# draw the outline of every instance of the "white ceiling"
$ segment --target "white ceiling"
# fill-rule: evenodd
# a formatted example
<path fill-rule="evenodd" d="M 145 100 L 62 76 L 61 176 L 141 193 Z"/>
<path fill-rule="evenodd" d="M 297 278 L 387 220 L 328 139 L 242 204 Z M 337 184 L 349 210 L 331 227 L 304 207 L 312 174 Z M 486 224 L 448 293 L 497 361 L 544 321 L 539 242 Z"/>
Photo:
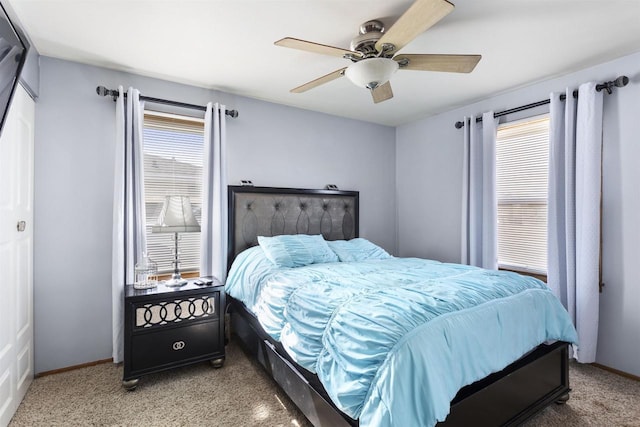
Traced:
<path fill-rule="evenodd" d="M 472 74 L 399 71 L 391 79 L 395 98 L 374 105 L 367 90 L 355 87 L 348 79 L 342 78 L 301 94 L 290 94 L 289 89 L 350 64 L 348 60 L 273 46 L 273 42 L 286 36 L 347 48 L 362 22 L 380 18 L 389 27 L 413 2 L 402 0 L 215 0 L 211 1 L 147 0 L 5 0 L 13 10 L 40 54 L 214 89 L 282 104 L 388 125 L 398 125 L 473 102 L 503 91 L 607 61 L 640 50 L 640 0 L 454 0 L 456 10 L 404 48 L 403 53 L 481 54 L 483 58 Z"/>

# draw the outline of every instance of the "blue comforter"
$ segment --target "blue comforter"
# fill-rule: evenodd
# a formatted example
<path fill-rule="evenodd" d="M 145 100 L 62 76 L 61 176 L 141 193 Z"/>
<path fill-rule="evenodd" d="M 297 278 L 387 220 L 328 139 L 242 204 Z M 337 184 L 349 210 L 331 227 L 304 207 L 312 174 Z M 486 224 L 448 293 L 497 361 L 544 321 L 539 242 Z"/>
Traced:
<path fill-rule="evenodd" d="M 313 264 L 303 267 L 278 269 L 265 258 L 261 249 L 257 247 L 245 251 L 237 257 L 227 279 L 226 289 L 231 296 L 242 301 L 255 314 L 267 333 L 280 342 L 295 361 L 317 375 L 337 407 L 364 426 L 431 426 L 447 417 L 450 402 L 459 389 L 505 367 L 548 339 L 577 343 L 577 335 L 565 310 L 543 282 L 513 273 L 412 258 L 393 258 L 352 263 Z"/>

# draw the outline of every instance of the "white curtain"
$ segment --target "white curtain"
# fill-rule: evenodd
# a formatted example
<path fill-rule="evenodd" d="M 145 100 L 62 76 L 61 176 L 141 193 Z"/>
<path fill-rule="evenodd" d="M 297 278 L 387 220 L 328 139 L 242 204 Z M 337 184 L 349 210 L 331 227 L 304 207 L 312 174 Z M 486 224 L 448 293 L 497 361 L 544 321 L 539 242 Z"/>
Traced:
<path fill-rule="evenodd" d="M 461 259 L 462 263 L 490 269 L 497 269 L 497 210 L 496 187 L 496 138 L 497 122 L 492 111 L 483 114 L 482 122 L 476 123 L 475 116 L 465 117 L 464 136 L 463 181 Z"/>
<path fill-rule="evenodd" d="M 577 103 L 569 88 L 566 92 L 566 101 L 560 101 L 558 93 L 552 93 L 550 100 L 550 149 L 548 227 L 548 284 L 567 309 L 577 328 L 579 343 L 574 355 L 579 362 L 590 363 L 595 361 L 599 318 L 600 242 L 602 134 L 603 94 L 596 91 L 596 83 L 590 82 L 580 86 Z"/>
<path fill-rule="evenodd" d="M 226 278 L 227 266 L 227 193 L 226 170 L 226 106 L 217 104 L 208 103 L 205 115 L 205 132 L 203 172 L 203 198 L 201 218 L 201 261 L 200 272 L 201 276 L 216 276 L 223 284 Z"/>
<path fill-rule="evenodd" d="M 124 285 L 134 283 L 134 266 L 146 250 L 143 160 L 143 119 L 144 105 L 139 99 L 139 91 L 129 87 L 127 92 L 126 105 L 122 86 L 120 86 L 116 107 L 116 127 L 114 188 L 112 247 L 112 356 L 115 363 L 121 362 L 123 358 L 124 294 Z"/>

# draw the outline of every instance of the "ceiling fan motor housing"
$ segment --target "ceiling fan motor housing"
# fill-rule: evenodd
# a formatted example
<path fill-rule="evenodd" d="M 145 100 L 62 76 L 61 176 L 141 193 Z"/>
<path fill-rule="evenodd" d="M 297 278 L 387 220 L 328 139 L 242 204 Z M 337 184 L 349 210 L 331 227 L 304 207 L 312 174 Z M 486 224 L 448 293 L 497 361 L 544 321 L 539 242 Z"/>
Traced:
<path fill-rule="evenodd" d="M 359 35 L 352 39 L 350 46 L 351 50 L 359 52 L 363 54 L 364 58 L 382 56 L 378 52 L 375 47 L 376 42 L 382 37 L 385 29 L 383 23 L 378 20 L 372 20 L 364 23 L 360 26 Z"/>

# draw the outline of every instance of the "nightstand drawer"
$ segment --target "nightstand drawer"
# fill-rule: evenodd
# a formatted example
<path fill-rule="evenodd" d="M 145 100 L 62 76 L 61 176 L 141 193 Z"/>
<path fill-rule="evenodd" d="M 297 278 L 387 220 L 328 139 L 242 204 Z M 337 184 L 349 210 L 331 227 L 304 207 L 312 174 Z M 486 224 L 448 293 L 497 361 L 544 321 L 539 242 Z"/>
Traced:
<path fill-rule="evenodd" d="M 224 349 L 219 332 L 219 321 L 212 321 L 188 324 L 183 327 L 169 328 L 134 335 L 131 340 L 132 352 L 131 369 L 132 373 L 142 371 L 149 368 L 160 368 L 164 365 L 173 364 L 177 362 L 188 362 L 193 358 L 205 359 L 209 356 L 214 357 L 224 353 Z"/>

